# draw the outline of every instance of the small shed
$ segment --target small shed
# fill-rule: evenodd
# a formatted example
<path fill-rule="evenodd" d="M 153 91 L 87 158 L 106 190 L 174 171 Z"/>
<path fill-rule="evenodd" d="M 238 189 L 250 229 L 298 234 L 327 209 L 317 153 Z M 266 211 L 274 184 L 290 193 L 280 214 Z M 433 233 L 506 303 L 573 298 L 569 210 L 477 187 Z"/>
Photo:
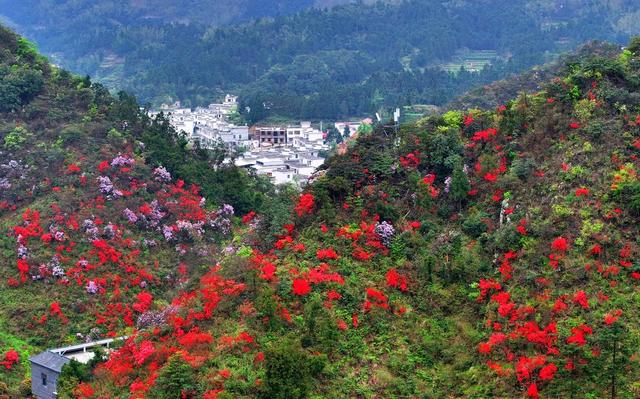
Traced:
<path fill-rule="evenodd" d="M 58 379 L 64 365 L 70 362 L 72 359 L 84 364 L 88 363 L 95 355 L 95 348 L 100 347 L 105 348 L 108 353 L 113 342 L 127 340 L 127 336 L 121 337 L 101 340 L 70 346 L 52 349 L 43 352 L 29 358 L 31 365 L 32 394 L 39 399 L 53 399 L 57 398 L 57 385 Z"/>
<path fill-rule="evenodd" d="M 70 361 L 70 359 L 57 353 L 50 351 L 46 351 L 30 358 L 32 381 L 32 394 L 39 399 L 55 399 L 57 396 L 57 380 L 62 370 L 62 367 Z"/>

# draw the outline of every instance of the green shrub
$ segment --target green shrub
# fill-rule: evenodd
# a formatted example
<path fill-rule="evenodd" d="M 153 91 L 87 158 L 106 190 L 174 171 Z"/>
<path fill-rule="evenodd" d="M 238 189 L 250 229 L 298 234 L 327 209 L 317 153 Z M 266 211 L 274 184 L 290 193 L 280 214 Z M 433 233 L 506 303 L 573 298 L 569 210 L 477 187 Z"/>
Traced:
<path fill-rule="evenodd" d="M 640 181 L 633 181 L 629 183 L 622 186 L 616 193 L 616 197 L 618 197 L 620 202 L 626 205 L 626 207 L 633 215 L 638 216 L 640 215 Z"/>
<path fill-rule="evenodd" d="M 303 399 L 307 398 L 315 377 L 321 373 L 326 363 L 326 356 L 312 356 L 300 347 L 299 343 L 293 340 L 286 339 L 275 344 L 265 351 L 265 376 L 260 397 L 266 399 Z"/>
<path fill-rule="evenodd" d="M 554 204 L 553 206 L 552 204 L 552 209 L 554 216 L 561 218 L 565 218 L 572 215 L 573 214 L 573 210 L 569 207 L 561 204 Z"/>
<path fill-rule="evenodd" d="M 457 128 L 459 128 L 462 123 L 462 113 L 459 111 L 447 111 L 442 117 L 444 121 L 448 127 Z"/>
<path fill-rule="evenodd" d="M 305 304 L 303 315 L 304 315 L 304 321 L 305 331 L 301 339 L 302 346 L 307 347 L 313 346 L 321 348 L 324 351 L 328 351 L 339 337 L 335 325 L 327 310 L 323 305 L 322 298 L 318 295 L 313 295 L 311 299 Z"/>
<path fill-rule="evenodd" d="M 188 391 L 196 389 L 195 376 L 195 370 L 183 358 L 180 354 L 173 354 L 165 365 L 160 371 L 154 386 L 149 392 L 147 397 L 151 399 L 173 399 L 180 398 L 183 391 Z"/>
<path fill-rule="evenodd" d="M 605 129 L 602 123 L 598 121 L 593 121 L 584 128 L 584 131 L 587 136 L 588 137 L 595 141 L 598 141 L 603 135 L 605 131 Z"/>
<path fill-rule="evenodd" d="M 524 158 L 517 158 L 513 161 L 511 169 L 512 173 L 521 180 L 526 181 L 530 177 L 533 172 L 535 168 L 535 161 L 531 158 L 526 157 Z"/>
<path fill-rule="evenodd" d="M 4 140 L 4 147 L 9 150 L 18 150 L 22 148 L 22 146 L 32 134 L 28 132 L 23 126 L 18 126 L 5 135 Z"/>
<path fill-rule="evenodd" d="M 483 219 L 487 218 L 487 214 L 480 212 L 476 212 L 465 219 L 462 225 L 462 230 L 467 234 L 475 238 L 480 237 L 483 233 L 487 232 L 488 228 L 487 224 L 485 223 Z"/>
<path fill-rule="evenodd" d="M 63 366 L 61 373 L 59 377 L 57 387 L 58 397 L 62 399 L 72 399 L 75 397 L 73 393 L 76 386 L 81 382 L 89 381 L 88 380 L 90 376 L 90 371 L 88 366 L 73 359 L 69 363 Z"/>
<path fill-rule="evenodd" d="M 62 129 L 59 136 L 65 146 L 75 142 L 81 138 L 85 136 L 85 134 L 81 128 L 77 125 L 71 125 Z"/>

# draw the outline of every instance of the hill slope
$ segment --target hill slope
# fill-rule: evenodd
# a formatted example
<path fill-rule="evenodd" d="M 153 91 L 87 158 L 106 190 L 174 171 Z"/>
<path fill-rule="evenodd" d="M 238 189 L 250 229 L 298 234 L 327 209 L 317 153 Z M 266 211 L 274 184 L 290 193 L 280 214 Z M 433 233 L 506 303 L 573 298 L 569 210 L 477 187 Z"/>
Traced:
<path fill-rule="evenodd" d="M 626 2 L 596 2 L 589 0 L 558 2 L 501 1 L 497 0 L 448 2 L 429 0 L 413 0 L 392 4 L 381 3 L 369 6 L 361 4 L 340 6 L 327 10 L 308 10 L 297 14 L 216 30 L 205 24 L 168 24 L 165 18 L 149 19 L 137 17 L 138 9 L 113 2 L 113 7 L 73 8 L 86 2 L 62 2 L 67 6 L 43 7 L 30 1 L 23 2 L 25 9 L 4 7 L 4 12 L 17 23 L 18 29 L 32 39 L 59 64 L 77 73 L 88 74 L 112 88 L 130 90 L 145 102 L 159 103 L 179 100 L 192 105 L 207 104 L 228 90 L 240 94 L 252 111 L 247 115 L 251 122 L 274 114 L 298 118 L 329 119 L 357 115 L 371 115 L 373 111 L 409 104 L 443 104 L 474 86 L 491 82 L 510 73 L 523 71 L 587 40 L 600 39 L 625 43 L 635 27 L 624 22 L 638 12 L 637 5 Z M 442 70 L 441 66 L 455 69 L 464 63 L 467 68 L 483 65 L 489 60 L 493 66 L 479 74 L 462 73 L 452 76 Z M 211 14 L 201 7 L 191 7 L 181 8 L 203 16 Z"/>
<path fill-rule="evenodd" d="M 576 51 L 561 55 L 558 59 L 546 64 L 538 66 L 520 74 L 515 74 L 506 78 L 472 90 L 456 98 L 444 107 L 449 110 L 478 108 L 483 109 L 494 108 L 518 96 L 521 92 L 532 93 L 539 91 L 544 84 L 554 78 L 562 76 L 567 65 L 576 62 L 585 57 L 597 55 L 606 58 L 614 58 L 618 55 L 620 50 L 618 46 L 605 42 L 591 42 L 579 47 Z"/>
<path fill-rule="evenodd" d="M 103 110 L 94 85 L 51 68 L 21 41 L 3 30 L 3 86 L 12 86 L 20 105 L 1 115 L 10 128 L 2 130 L 3 157 L 12 156 L 11 170 L 5 167 L 2 215 L 2 264 L 1 343 L 8 369 L 0 370 L 13 395 L 19 395 L 25 357 L 32 351 L 83 334 L 129 334 L 131 338 L 91 373 L 68 372 L 60 387 L 60 397 L 213 398 L 386 398 L 391 397 L 458 398 L 517 397 L 632 398 L 639 394 L 638 251 L 640 112 L 640 40 L 614 58 L 586 54 L 562 69 L 562 76 L 545 84 L 542 91 L 514 99 L 491 111 L 453 111 L 395 129 L 383 126 L 356 139 L 346 153 L 329 159 L 317 180 L 295 200 L 285 191 L 267 196 L 262 211 L 245 213 L 228 239 L 220 241 L 224 208 L 205 208 L 196 190 L 146 165 L 131 138 L 139 138 L 149 147 L 160 135 L 143 135 L 159 123 L 145 125 L 127 98 L 108 100 Z M 82 125 L 73 135 L 36 117 L 43 102 L 49 115 Z M 43 167 L 52 152 L 65 150 L 65 155 Z M 5 171 L 29 174 L 25 179 Z M 36 158 L 31 148 L 43 150 Z"/>
<path fill-rule="evenodd" d="M 153 327 L 139 330 L 128 343 L 95 371 L 94 379 L 82 385 L 83 397 L 122 396 L 168 398 L 177 396 L 213 398 L 400 397 L 449 398 L 523 397 L 630 398 L 638 395 L 638 297 L 640 268 L 637 262 L 640 182 L 637 175 L 640 134 L 640 42 L 636 40 L 629 50 L 613 59 L 589 54 L 564 67 L 562 77 L 545 84 L 542 91 L 515 99 L 492 111 L 450 112 L 395 129 L 382 127 L 359 138 L 345 154 L 332 157 L 325 166 L 325 172 L 293 206 L 294 221 L 282 227 L 275 243 L 269 245 L 258 230 L 260 223 L 248 215 L 236 235 L 253 248 L 226 255 L 195 286 L 187 287 L 172 301 L 171 314 Z"/>
<path fill-rule="evenodd" d="M 217 166 L 207 153 L 188 149 L 185 141 L 162 119 L 151 121 L 139 109 L 135 100 L 123 93 L 114 99 L 104 87 L 51 66 L 47 60 L 36 52 L 30 43 L 4 28 L 0 28 L 0 245 L 0 287 L 0 357 L 10 350 L 0 373 L 0 394 L 26 398 L 30 385 L 21 382 L 28 374 L 28 356 L 46 348 L 122 333 L 139 322 L 139 316 L 155 301 L 166 304 L 174 295 L 175 290 L 204 273 L 200 260 L 217 254 L 221 242 L 229 236 L 234 209 L 229 202 L 242 212 L 242 207 L 259 209 L 260 199 L 270 186 L 233 166 Z M 183 183 L 181 177 L 191 176 L 200 186 Z M 205 177 L 194 177 L 203 170 L 211 170 Z M 208 191 L 209 203 L 199 194 Z"/>
<path fill-rule="evenodd" d="M 306 0 L 291 2 L 279 0 L 262 1 L 250 0 L 223 1 L 210 2 L 198 0 L 184 0 L 179 2 L 164 0 L 118 0 L 107 3 L 94 0 L 71 1 L 67 0 L 53 3 L 43 0 L 28 0 L 17 3 L 10 0 L 0 0 L 0 14 L 27 29 L 36 28 L 45 22 L 51 26 L 70 23 L 66 18 L 73 18 L 74 22 L 86 23 L 92 20 L 113 20 L 129 26 L 134 26 L 148 20 L 157 20 L 168 23 L 198 23 L 210 26 L 222 26 L 246 21 L 250 19 L 291 14 L 312 7 L 329 7 L 350 2 L 352 0 Z"/>

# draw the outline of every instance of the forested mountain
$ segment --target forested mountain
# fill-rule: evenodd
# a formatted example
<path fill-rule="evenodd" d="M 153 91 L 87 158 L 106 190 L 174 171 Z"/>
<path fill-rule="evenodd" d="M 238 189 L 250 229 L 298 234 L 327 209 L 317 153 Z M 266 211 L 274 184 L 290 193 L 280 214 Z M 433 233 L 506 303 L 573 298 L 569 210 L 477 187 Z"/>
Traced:
<path fill-rule="evenodd" d="M 610 58 L 619 52 L 619 46 L 610 43 L 594 41 L 579 47 L 576 51 L 563 54 L 558 59 L 543 65 L 537 66 L 523 73 L 511 75 L 506 78 L 474 89 L 454 99 L 445 106 L 445 110 L 458 109 L 471 109 L 475 108 L 484 109 L 494 108 L 523 93 L 533 93 L 539 91 L 544 84 L 553 78 L 558 77 L 566 66 L 578 61 L 589 55 Z"/>
<path fill-rule="evenodd" d="M 258 18 L 292 14 L 308 8 L 323 8 L 353 2 L 349 0 L 296 0 L 292 1 L 276 0 L 218 0 L 214 1 L 192 0 L 173 1 L 169 0 L 116 0 L 107 2 L 96 0 L 64 0 L 60 1 L 42 0 L 27 0 L 23 1 L 0 0 L 0 14 L 15 21 L 37 29 L 45 26 L 50 27 L 58 24 L 64 26 L 70 23 L 85 23 L 110 20 L 129 26 L 134 26 L 146 20 L 155 20 L 168 23 L 199 23 L 209 26 L 222 26 Z"/>
<path fill-rule="evenodd" d="M 126 93 L 113 97 L 100 85 L 53 67 L 24 40 L 0 28 L 0 358 L 0 396 L 29 397 L 29 356 L 50 347 L 108 336 L 129 336 L 106 360 L 65 367 L 58 385 L 59 398 L 239 399 L 375 398 L 596 398 L 629 399 L 640 396 L 639 242 L 640 184 L 640 37 L 624 51 L 585 51 L 556 68 L 556 75 L 534 92 L 509 100 L 494 109 L 451 111 L 396 128 L 381 126 L 354 139 L 344 153 L 330 157 L 313 183 L 302 193 L 274 188 L 242 170 L 217 163 L 222 154 L 193 149 L 162 118 L 151 120 Z"/>
<path fill-rule="evenodd" d="M 179 282 L 198 262 L 186 260 L 218 253 L 221 241 L 231 232 L 233 210 L 241 214 L 262 209 L 264 201 L 275 196 L 274 187 L 267 181 L 232 165 L 220 165 L 226 150 L 211 152 L 188 148 L 186 141 L 162 118 L 153 121 L 140 112 L 138 103 L 125 93 L 112 97 L 105 87 L 51 66 L 28 42 L 0 26 L 0 255 L 0 397 L 22 398 L 30 397 L 29 371 L 28 357 L 44 349 L 105 335 L 104 327 L 111 326 L 117 331 L 135 321 L 133 306 L 141 298 L 170 301 Z M 197 254 L 180 243 L 185 240 L 199 241 Z M 125 223 L 123 217 L 134 217 L 138 225 Z M 157 239 L 175 235 L 173 242 Z"/>
<path fill-rule="evenodd" d="M 595 38 L 624 43 L 639 28 L 633 21 L 640 7 L 636 2 L 581 0 L 548 1 L 502 0 L 462 1 L 412 0 L 371 5 L 358 4 L 338 6 L 330 9 L 307 9 L 297 14 L 253 21 L 238 26 L 215 28 L 195 17 L 184 17 L 190 24 L 181 23 L 182 15 L 209 15 L 214 2 L 182 2 L 184 7 L 142 1 L 125 4 L 117 3 L 22 1 L 17 8 L 4 1 L 1 12 L 57 62 L 77 73 L 88 74 L 110 87 L 130 90 L 142 100 L 156 104 L 180 99 L 187 105 L 206 104 L 229 90 L 239 94 L 250 111 L 247 116 L 251 122 L 273 115 L 318 119 L 370 114 L 376 110 L 417 103 L 441 105 L 474 86 L 487 83 L 549 60 L 553 55 Z M 488 63 L 480 73 L 460 72 L 452 75 L 441 68 L 475 67 Z M 288 13 L 302 4 L 294 2 L 282 2 Z"/>

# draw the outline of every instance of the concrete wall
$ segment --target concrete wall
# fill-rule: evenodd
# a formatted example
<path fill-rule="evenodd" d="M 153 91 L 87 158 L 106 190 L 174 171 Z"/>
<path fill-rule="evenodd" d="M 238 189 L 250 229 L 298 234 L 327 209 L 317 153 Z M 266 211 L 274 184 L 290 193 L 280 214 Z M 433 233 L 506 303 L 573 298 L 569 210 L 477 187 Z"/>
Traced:
<path fill-rule="evenodd" d="M 32 387 L 32 393 L 39 399 L 55 399 L 56 395 L 55 394 L 57 386 L 58 373 L 36 364 L 31 363 Z M 46 375 L 47 385 L 43 386 L 43 381 L 42 374 Z"/>

